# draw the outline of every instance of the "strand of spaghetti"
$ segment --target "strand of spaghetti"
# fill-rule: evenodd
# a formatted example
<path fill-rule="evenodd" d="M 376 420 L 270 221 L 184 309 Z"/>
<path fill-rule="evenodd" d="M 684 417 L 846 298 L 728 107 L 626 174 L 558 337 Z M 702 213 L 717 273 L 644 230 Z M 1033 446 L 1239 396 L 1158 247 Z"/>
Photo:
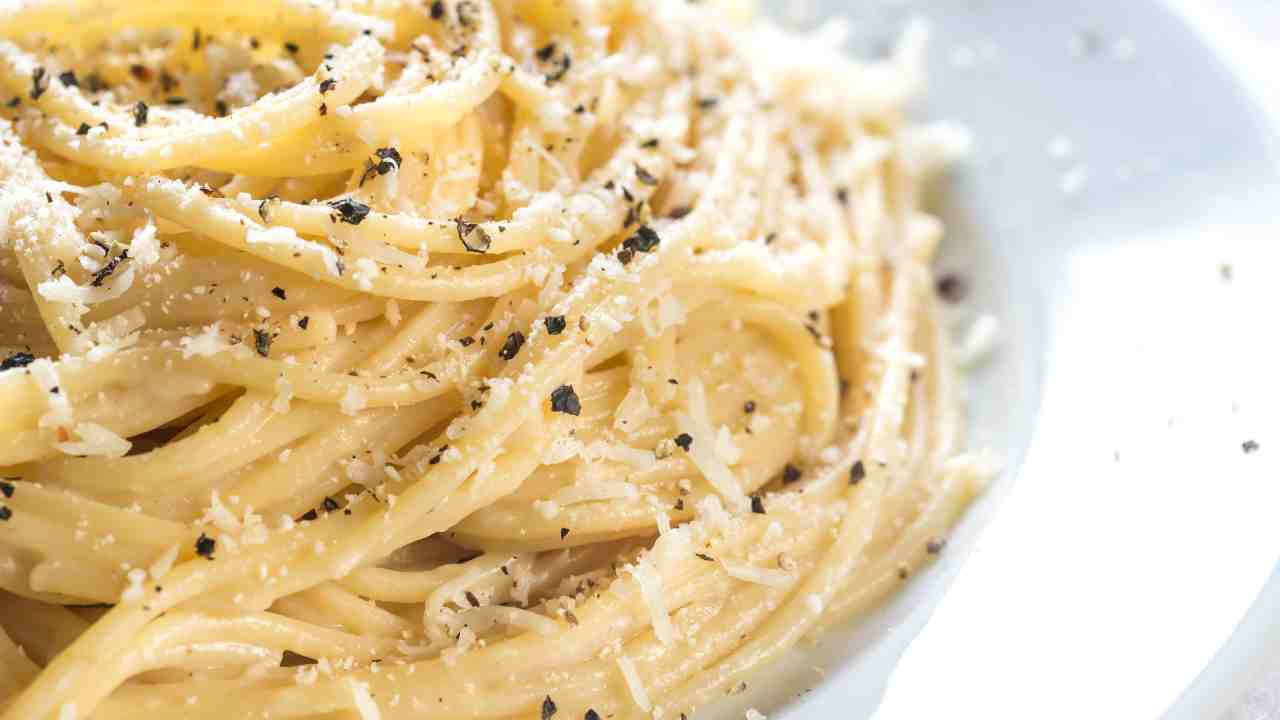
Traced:
<path fill-rule="evenodd" d="M 46 120 L 31 127 L 38 142 L 56 153 L 84 164 L 123 173 L 151 172 L 189 165 L 204 165 L 217 168 L 237 169 L 235 147 L 268 145 L 267 153 L 284 150 L 270 147 L 280 133 L 298 130 L 319 116 L 314 109 L 332 102 L 336 108 L 355 99 L 365 90 L 382 59 L 382 48 L 372 37 L 360 36 L 350 46 L 337 51 L 330 67 L 290 89 L 258 100 L 253 106 L 239 110 L 224 118 L 202 118 L 194 120 L 179 115 L 165 125 L 162 111 L 143 128 L 122 112 L 111 112 L 94 107 L 75 89 L 55 87 L 41 96 L 42 108 L 59 115 L 59 121 Z M 9 43 L 0 42 L 0 81 L 21 93 L 37 66 L 36 60 Z M 76 128 L 81 122 L 95 127 L 105 122 L 108 128 L 80 134 Z M 334 81 L 332 86 L 321 87 L 328 80 Z"/>
<path fill-rule="evenodd" d="M 666 696 L 659 704 L 665 711 L 702 706 L 721 689 L 740 679 L 746 672 L 791 646 L 817 623 L 822 614 L 813 608 L 829 605 L 869 541 L 880 510 L 880 501 L 886 491 L 887 474 L 881 462 L 872 462 L 866 469 L 865 479 L 846 493 L 847 513 L 839 527 L 839 534 L 818 565 L 784 606 L 771 616 L 763 628 L 714 668 L 700 673 Z M 898 360 L 886 362 L 881 374 L 876 421 L 868 441 L 870 459 L 886 462 L 893 457 L 908 373 L 905 364 Z M 890 320 L 898 337 L 909 336 L 918 285 L 915 277 L 899 275 L 894 280 Z"/>
<path fill-rule="evenodd" d="M 304 36 L 333 41 L 348 39 L 368 30 L 384 33 L 390 29 L 370 16 L 355 13 L 327 4 L 310 3 L 303 0 L 266 0 L 242 6 L 225 7 L 189 0 L 43 0 L 39 2 L 27 2 L 6 10 L 0 21 L 0 35 L 10 36 L 37 33 L 47 33 L 71 40 L 84 33 L 105 34 L 128 27 L 152 29 L 175 26 L 204 26 L 213 31 L 241 31 L 261 34 L 265 30 L 269 37 Z"/>
<path fill-rule="evenodd" d="M 546 265 L 535 252 L 490 263 L 458 269 L 450 268 L 434 269 L 427 275 L 405 273 L 370 261 L 372 269 L 361 273 L 347 272 L 340 257 L 329 247 L 300 239 L 293 229 L 279 226 L 266 228 L 240 214 L 217 205 L 195 188 L 189 188 L 178 182 L 151 178 L 131 191 L 139 202 L 158 215 L 188 227 L 199 228 L 208 236 L 231 247 L 301 272 L 313 279 L 349 289 L 397 299 L 443 302 L 462 302 L 483 297 L 498 297 L 529 282 L 534 271 Z M 351 262 L 354 270 L 361 270 L 361 265 Z"/>

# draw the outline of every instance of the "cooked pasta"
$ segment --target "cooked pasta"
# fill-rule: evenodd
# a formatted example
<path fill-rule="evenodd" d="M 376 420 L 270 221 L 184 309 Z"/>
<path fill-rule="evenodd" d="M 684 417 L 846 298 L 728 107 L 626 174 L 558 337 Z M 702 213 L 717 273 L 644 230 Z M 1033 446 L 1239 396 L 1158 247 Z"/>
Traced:
<path fill-rule="evenodd" d="M 844 58 L 829 36 L 795 37 L 753 20 L 743 3 L 609 0 L 257 0 L 239 3 L 141 0 L 27 0 L 0 11 L 0 578 L 0 718 L 336 718 L 683 717 L 713 703 L 802 637 L 874 606 L 942 548 L 951 524 L 988 474 L 982 457 L 960 454 L 959 393 L 929 269 L 943 226 L 921 208 L 922 184 L 962 143 L 954 130 L 906 124 L 903 107 L 919 86 L 921 31 L 909 31 L 889 58 L 865 64 Z"/>

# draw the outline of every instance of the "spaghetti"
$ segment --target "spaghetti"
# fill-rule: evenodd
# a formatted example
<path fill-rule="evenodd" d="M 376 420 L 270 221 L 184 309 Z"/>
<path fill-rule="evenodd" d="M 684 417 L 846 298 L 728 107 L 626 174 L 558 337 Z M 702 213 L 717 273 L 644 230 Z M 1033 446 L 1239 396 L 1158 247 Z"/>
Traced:
<path fill-rule="evenodd" d="M 919 32 L 909 33 L 890 59 L 864 65 L 842 57 L 833 44 L 747 22 L 742 5 L 618 0 L 341 1 L 29 0 L 0 11 L 0 476 L 0 718 L 21 718 L 680 717 L 707 706 L 805 635 L 871 607 L 928 559 L 985 476 L 981 460 L 960 454 L 957 392 L 928 267 L 943 228 L 920 208 L 920 186 L 957 146 L 953 132 L 904 124 L 902 107 L 918 83 Z"/>

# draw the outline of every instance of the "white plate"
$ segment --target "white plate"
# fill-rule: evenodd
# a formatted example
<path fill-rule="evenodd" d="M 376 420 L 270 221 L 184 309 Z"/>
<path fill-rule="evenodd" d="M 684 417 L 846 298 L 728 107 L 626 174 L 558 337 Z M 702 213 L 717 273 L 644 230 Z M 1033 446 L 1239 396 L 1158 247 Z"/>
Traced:
<path fill-rule="evenodd" d="M 1280 580 L 1273 576 L 1280 554 L 1280 394 L 1277 310 L 1280 306 L 1280 161 L 1276 142 L 1280 119 L 1280 50 L 1273 39 L 1280 30 L 1280 6 L 1264 0 L 1154 2 L 1150 0 L 882 0 L 869 3 L 814 2 L 810 19 L 842 14 L 854 21 L 854 51 L 879 52 L 908 15 L 921 12 L 933 26 L 931 87 L 919 115 L 962 122 L 975 132 L 977 152 L 942 188 L 940 209 L 952 232 L 942 267 L 962 270 L 974 281 L 976 305 L 1000 316 L 1004 329 L 1001 351 L 972 382 L 972 444 L 1002 451 L 1009 468 L 960 525 L 940 563 L 911 580 L 901 595 L 864 623 L 795 654 L 751 687 L 724 716 L 752 706 L 794 718 L 1215 718 L 1240 694 L 1267 651 L 1280 651 Z M 1262 450 L 1246 456 L 1240 444 L 1256 439 Z"/>

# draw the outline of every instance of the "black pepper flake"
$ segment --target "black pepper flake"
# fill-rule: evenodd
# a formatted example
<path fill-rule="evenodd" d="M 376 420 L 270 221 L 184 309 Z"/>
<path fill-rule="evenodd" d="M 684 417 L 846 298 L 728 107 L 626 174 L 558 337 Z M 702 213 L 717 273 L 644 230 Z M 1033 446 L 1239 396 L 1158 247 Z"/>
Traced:
<path fill-rule="evenodd" d="M 331 78 L 322 81 L 319 85 L 319 92 L 323 94 L 327 93 L 333 90 L 336 85 L 336 80 Z"/>
<path fill-rule="evenodd" d="M 1242 450 L 1245 454 L 1252 454 L 1256 452 L 1260 449 L 1260 444 L 1255 440 L 1247 440 L 1241 444 Z"/>
<path fill-rule="evenodd" d="M 680 220 L 687 216 L 692 212 L 692 208 L 688 206 L 678 206 L 671 209 L 668 213 L 668 218 L 675 220 Z"/>
<path fill-rule="evenodd" d="M 656 232 L 650 227 L 646 225 L 641 225 L 635 234 L 628 238 L 623 243 L 623 247 L 634 252 L 641 252 L 645 253 L 650 252 L 656 248 L 660 243 L 660 238 Z"/>
<path fill-rule="evenodd" d="M 428 465 L 434 465 L 438 464 L 441 460 L 444 453 L 449 447 L 447 444 L 442 446 L 439 450 L 436 455 L 432 456 L 428 461 Z"/>
<path fill-rule="evenodd" d="M 568 534 L 571 531 L 567 528 L 562 527 L 560 530 L 560 538 L 561 540 L 565 539 Z"/>
<path fill-rule="evenodd" d="M 15 488 L 11 482 L 5 481 L 0 481 L 0 493 L 6 498 L 10 498 L 13 496 Z"/>
<path fill-rule="evenodd" d="M 790 484 L 798 481 L 802 476 L 801 470 L 792 464 L 789 463 L 785 465 L 783 472 L 783 484 Z"/>
<path fill-rule="evenodd" d="M 554 55 L 556 49 L 556 45 L 554 42 L 549 42 L 535 52 L 537 59 L 543 62 L 549 61 Z"/>
<path fill-rule="evenodd" d="M 899 579 L 903 580 L 907 579 L 909 575 L 909 571 L 907 567 L 903 566 L 898 568 L 897 573 Z"/>
<path fill-rule="evenodd" d="M 278 287 L 273 287 L 271 291 L 272 295 L 283 301 L 287 299 L 286 291 L 282 288 L 277 286 Z"/>
<path fill-rule="evenodd" d="M 46 79 L 46 70 L 42 67 L 36 67 L 32 73 L 32 88 L 30 92 L 30 96 L 33 100 L 37 100 L 47 91 L 47 83 L 43 86 L 40 84 Z"/>
<path fill-rule="evenodd" d="M 284 43 L 284 49 L 291 54 L 295 54 L 299 52 L 300 48 L 296 43 L 290 41 Z"/>
<path fill-rule="evenodd" d="M 946 538 L 936 538 L 930 540 L 926 545 L 926 550 L 929 554 L 936 555 L 941 553 L 946 546 L 947 542 Z"/>
<path fill-rule="evenodd" d="M 270 348 L 273 341 L 274 337 L 270 332 L 260 329 L 253 329 L 254 339 L 254 345 L 256 353 L 264 358 L 269 357 Z"/>
<path fill-rule="evenodd" d="M 64 87 L 74 87 L 79 88 L 80 84 L 73 70 L 67 70 L 57 76 Z"/>
<path fill-rule="evenodd" d="M 523 345 L 525 341 L 525 336 L 519 331 L 510 333 L 498 354 L 502 359 L 510 361 L 516 356 Z"/>
<path fill-rule="evenodd" d="M 313 521 L 318 519 L 318 513 L 313 507 L 297 519 L 300 521 Z"/>
<path fill-rule="evenodd" d="M 319 107 L 318 110 L 320 116 L 327 116 L 328 112 L 327 104 L 322 102 Z"/>
<path fill-rule="evenodd" d="M 465 336 L 461 338 L 460 337 L 459 342 L 462 347 L 468 347 L 473 344 L 474 344 L 475 340 L 472 336 Z"/>
<path fill-rule="evenodd" d="M 862 460 L 858 460 L 852 465 L 850 472 L 850 485 L 855 485 L 862 481 L 866 476 L 866 471 L 865 466 Z"/>
<path fill-rule="evenodd" d="M 473 607 L 479 607 L 480 603 L 478 597 L 470 590 L 465 590 L 465 597 L 469 604 Z"/>
<path fill-rule="evenodd" d="M 151 70 L 145 66 L 140 64 L 134 64 L 130 66 L 130 74 L 136 79 L 142 82 L 148 82 L 151 78 Z"/>
<path fill-rule="evenodd" d="M 634 256 L 634 251 L 627 248 L 623 248 L 618 251 L 616 256 L 622 265 L 627 266 Z"/>
<path fill-rule="evenodd" d="M 549 335 L 557 335 L 564 331 L 566 327 L 566 319 L 562 314 L 557 316 L 548 316 L 544 318 L 544 323 Z"/>
<path fill-rule="evenodd" d="M 0 521 L 8 521 L 12 516 L 12 511 L 6 506 L 0 506 Z"/>
<path fill-rule="evenodd" d="M 588 709 L 584 716 L 584 720 L 601 720 L 600 715 L 593 709 Z"/>
<path fill-rule="evenodd" d="M 575 416 L 579 416 L 581 412 L 581 406 L 580 401 L 573 387 L 569 385 L 562 385 L 551 393 L 551 408 L 553 412 L 559 412 Z"/>
<path fill-rule="evenodd" d="M 445 6 L 442 0 L 434 0 L 431 5 L 430 10 L 430 15 L 433 20 L 439 21 L 444 17 L 445 11 Z"/>
<path fill-rule="evenodd" d="M 323 508 L 326 512 L 332 512 L 338 509 L 339 505 L 335 499 L 329 497 L 325 497 L 322 504 Z"/>
<path fill-rule="evenodd" d="M 212 560 L 216 545 L 216 541 L 202 533 L 195 542 L 195 548 L 197 555 L 204 557 L 208 559 Z"/>
<path fill-rule="evenodd" d="M 273 193 L 265 198 L 259 203 L 258 210 L 259 217 L 266 223 L 270 223 L 270 211 L 272 203 L 279 200 L 279 196 Z"/>
<path fill-rule="evenodd" d="M 636 163 L 635 168 L 636 179 L 643 184 L 650 186 L 654 186 L 658 183 L 657 179 L 643 167 Z"/>
<path fill-rule="evenodd" d="M 718 97 L 706 97 L 700 98 L 697 102 L 699 109 L 708 110 L 716 107 L 720 101 Z"/>
<path fill-rule="evenodd" d="M 0 371 L 8 370 L 27 366 L 34 362 L 35 358 L 31 353 L 25 352 L 16 352 L 0 361 Z"/>
<path fill-rule="evenodd" d="M 95 287 L 100 287 L 105 281 L 117 268 L 121 263 L 129 259 L 128 254 L 128 250 L 121 250 L 120 254 L 112 258 L 101 268 L 93 274 L 91 281 L 91 285 Z"/>
<path fill-rule="evenodd" d="M 400 168 L 402 160 L 400 153 L 394 147 L 386 147 L 375 150 L 375 155 L 380 159 L 376 166 L 376 170 L 379 175 L 385 175 Z"/>
<path fill-rule="evenodd" d="M 175 96 L 171 96 L 166 98 L 165 102 L 167 105 L 174 106 L 184 105 L 188 102 L 185 97 Z"/>
<path fill-rule="evenodd" d="M 136 127 L 142 127 L 148 122 L 149 109 L 146 103 L 142 101 L 138 101 L 135 106 L 133 112 Z"/>
<path fill-rule="evenodd" d="M 297 324 L 300 329 L 305 330 L 308 328 L 309 322 L 309 316 L 304 316 L 299 319 Z"/>
<path fill-rule="evenodd" d="M 485 254 L 491 245 L 491 237 L 480 225 L 457 218 L 455 221 L 457 233 L 461 243 L 467 252 Z"/>
<path fill-rule="evenodd" d="M 192 44 L 192 50 L 199 50 L 203 41 L 202 34 L 199 28 L 195 28 L 193 31 Z"/>
<path fill-rule="evenodd" d="M 751 414 L 755 412 L 756 408 L 756 404 L 754 400 L 749 400 L 744 403 L 743 410 L 745 414 Z"/>
<path fill-rule="evenodd" d="M 229 113 L 229 107 L 224 99 L 217 99 L 214 104 L 215 114 L 219 117 L 226 117 Z"/>
<path fill-rule="evenodd" d="M 940 298 L 949 303 L 957 303 L 962 301 L 967 293 L 967 285 L 962 276 L 954 273 L 950 273 L 940 277 L 936 284 L 936 291 Z"/>
<path fill-rule="evenodd" d="M 696 557 L 706 562 L 714 562 L 714 558 L 704 553 L 695 553 Z"/>
<path fill-rule="evenodd" d="M 691 435 L 687 433 L 681 433 L 673 439 L 675 444 L 683 450 L 687 452 L 689 451 L 693 443 L 693 439 Z"/>
<path fill-rule="evenodd" d="M 541 709 L 541 720 L 548 720 L 555 715 L 557 711 L 557 707 L 554 701 L 547 695 L 544 700 Z M 562 533 L 567 531 L 562 530 Z"/>
<path fill-rule="evenodd" d="M 80 136 L 84 136 L 88 134 L 91 128 L 87 123 L 81 123 L 79 127 L 77 128 L 76 135 Z"/>
<path fill-rule="evenodd" d="M 685 506 L 683 498 L 678 498 L 674 504 L 674 509 L 677 511 L 683 511 L 685 508 Z"/>
<path fill-rule="evenodd" d="M 753 495 L 751 498 L 751 509 L 754 514 L 766 514 L 766 512 L 762 497 L 758 495 Z"/>
<path fill-rule="evenodd" d="M 317 664 L 317 660 L 301 654 L 285 649 L 279 666 L 286 668 Z"/>
<path fill-rule="evenodd" d="M 649 149 L 657 148 L 660 142 L 658 138 L 650 138 L 640 144 L 640 148 Z"/>
<path fill-rule="evenodd" d="M 841 186 L 836 189 L 835 196 L 838 202 L 843 206 L 847 206 L 849 198 L 849 191 L 847 187 Z"/>
<path fill-rule="evenodd" d="M 561 58 L 559 66 L 554 72 L 545 75 L 546 83 L 551 84 L 563 79 L 571 67 L 573 61 L 567 51 Z"/>
<path fill-rule="evenodd" d="M 340 220 L 345 223 L 353 225 L 359 225 L 368 215 L 370 211 L 370 207 L 349 197 L 329 202 L 328 205 L 338 211 Z"/>

